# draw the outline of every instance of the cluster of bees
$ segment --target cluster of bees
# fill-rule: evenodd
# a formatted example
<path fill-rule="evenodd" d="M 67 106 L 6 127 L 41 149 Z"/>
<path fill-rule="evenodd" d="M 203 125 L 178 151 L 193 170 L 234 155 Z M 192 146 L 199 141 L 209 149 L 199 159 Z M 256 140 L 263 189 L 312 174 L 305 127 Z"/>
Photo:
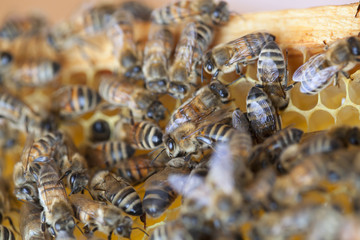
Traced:
<path fill-rule="evenodd" d="M 22 239 L 75 239 L 74 233 L 76 226 L 86 238 L 96 239 L 95 231 L 103 232 L 111 239 L 112 233 L 129 239 L 133 230 L 141 231 L 153 240 L 174 239 L 284 239 L 301 234 L 308 239 L 355 239 L 359 237 L 358 201 L 359 197 L 357 172 L 360 141 L 360 128 L 341 125 L 319 133 L 309 134 L 292 127 L 282 128 L 279 113 L 289 105 L 289 92 L 295 84 L 301 83 L 300 91 L 305 94 L 317 94 L 333 82 L 337 83 L 340 73 L 348 77 L 347 71 L 353 68 L 360 59 L 360 39 L 354 35 L 327 45 L 324 51 L 312 57 L 295 71 L 292 77 L 292 84 L 288 84 L 287 56 L 276 42 L 276 36 L 266 32 L 249 33 L 230 42 L 217 45 L 210 48 L 217 28 L 227 23 L 231 16 L 227 3 L 210 0 L 182 0 L 153 10 L 137 2 L 91 5 L 74 18 L 50 28 L 43 17 L 33 16 L 7 19 L 0 28 L 0 40 L 9 42 L 37 37 L 45 39 L 48 45 L 60 56 L 69 49 L 79 48 L 85 61 L 90 57 L 80 48 L 87 46 L 98 49 L 87 39 L 100 34 L 107 37 L 119 67 L 110 74 L 101 74 L 98 86 L 60 84 L 51 95 L 52 106 L 49 111 L 36 111 L 8 86 L 14 85 L 18 93 L 24 88 L 44 88 L 57 81 L 63 70 L 60 60 L 41 58 L 20 59 L 8 49 L 0 49 L 0 71 L 3 88 L 0 94 L 1 144 L 3 149 L 11 148 L 13 131 L 27 135 L 27 139 L 20 158 L 13 168 L 13 183 L 8 179 L 0 178 L 0 223 L 7 218 L 12 228 L 0 225 L 0 239 L 14 239 L 19 228 Z M 78 121 L 86 114 L 110 110 L 116 112 L 116 122 L 98 118 L 88 129 L 89 133 L 80 149 L 74 142 L 75 136 L 61 128 L 68 123 Z M 236 108 L 230 88 L 246 78 L 243 74 L 245 66 L 257 63 L 257 80 L 246 97 L 246 112 Z M 177 219 L 158 226 L 148 236 L 146 222 L 147 218 L 160 218 L 179 195 L 183 196 Z M 142 52 L 134 39 L 134 21 L 151 21 L 147 41 Z M 343 206 L 335 202 L 326 188 L 329 184 L 347 186 L 338 188 L 346 193 L 353 211 L 349 214 Z M 20 228 L 14 225 L 10 217 L 12 191 L 21 204 Z M 305 202 L 307 192 L 322 192 L 326 199 L 326 204 Z M 178 105 L 171 113 L 159 98 L 165 96 L 177 99 Z M 177 25 L 183 27 L 174 51 Z M 143 185 L 144 197 L 133 186 Z M 230 72 L 238 74 L 236 79 L 227 79 Z M 133 219 L 140 219 L 144 225 L 137 226 Z"/>

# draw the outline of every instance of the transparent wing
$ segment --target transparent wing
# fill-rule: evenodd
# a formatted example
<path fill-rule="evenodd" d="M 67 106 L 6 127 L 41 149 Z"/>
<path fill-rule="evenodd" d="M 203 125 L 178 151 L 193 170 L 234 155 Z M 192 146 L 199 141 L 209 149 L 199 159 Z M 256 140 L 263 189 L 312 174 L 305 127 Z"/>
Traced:
<path fill-rule="evenodd" d="M 302 65 L 294 72 L 293 77 L 293 81 L 298 82 L 304 81 L 307 77 L 308 76 L 315 76 L 313 75 L 317 74 L 317 70 L 324 65 L 324 64 L 326 60 L 324 52 L 313 56 L 306 62 Z"/>
<path fill-rule="evenodd" d="M 266 82 L 274 82 L 278 79 L 279 75 L 279 71 L 277 66 L 274 60 L 270 59 L 264 59 L 260 65 L 258 66 L 258 70 L 261 69 L 262 69 L 262 75 L 265 80 L 266 78 Z M 267 67 L 262 67 L 265 66 Z"/>
<path fill-rule="evenodd" d="M 249 122 L 245 114 L 239 109 L 235 109 L 232 115 L 232 126 L 236 129 L 242 132 L 248 132 L 249 130 Z"/>
<path fill-rule="evenodd" d="M 211 185 L 223 191 L 227 194 L 231 194 L 233 192 L 235 184 L 234 181 L 234 166 L 231 151 L 229 145 L 225 143 L 218 143 L 215 148 L 214 152 L 210 159 L 210 169 L 208 175 L 206 179 L 207 183 L 211 183 Z"/>
<path fill-rule="evenodd" d="M 22 154 L 20 160 L 21 158 L 23 169 L 24 167 L 24 173 L 26 173 L 29 167 L 30 161 L 30 157 L 31 149 L 35 140 L 33 139 L 35 138 L 34 134 L 28 134 L 27 138 L 26 139 L 25 146 L 24 146 Z"/>

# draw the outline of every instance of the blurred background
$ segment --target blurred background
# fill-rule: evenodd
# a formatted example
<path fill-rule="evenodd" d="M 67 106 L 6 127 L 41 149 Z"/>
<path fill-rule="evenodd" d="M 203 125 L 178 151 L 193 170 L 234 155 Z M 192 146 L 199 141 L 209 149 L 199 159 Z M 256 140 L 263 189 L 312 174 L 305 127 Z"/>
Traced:
<path fill-rule="evenodd" d="M 21 14 L 33 11 L 42 13 L 53 21 L 64 19 L 68 17 L 75 12 L 75 10 L 88 1 L 80 0 L 57 0 L 53 1 L 45 0 L 1 0 L 0 17 L 3 18 L 11 14 Z M 299 1 L 279 0 L 253 0 L 249 1 L 239 0 L 225 0 L 230 3 L 231 9 L 239 13 L 256 12 L 258 11 L 275 10 L 297 8 L 303 8 L 326 5 L 339 5 L 357 2 L 353 0 L 303 0 Z M 172 2 L 176 0 L 149 0 L 147 1 L 142 1 L 152 6 L 161 6 L 169 2 Z M 91 0 L 91 2 L 95 3 L 100 1 Z"/>

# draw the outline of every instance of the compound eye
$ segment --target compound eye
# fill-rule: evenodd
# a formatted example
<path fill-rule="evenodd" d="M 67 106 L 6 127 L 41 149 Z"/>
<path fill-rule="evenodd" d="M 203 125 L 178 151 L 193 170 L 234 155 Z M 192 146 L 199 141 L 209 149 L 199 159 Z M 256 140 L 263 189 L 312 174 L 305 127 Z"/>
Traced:
<path fill-rule="evenodd" d="M 72 175 L 70 179 L 70 184 L 73 185 L 76 179 L 76 176 L 74 175 Z"/>
<path fill-rule="evenodd" d="M 186 93 L 186 91 L 187 91 L 185 86 L 183 85 L 179 85 L 178 88 L 179 92 L 182 93 Z"/>
<path fill-rule="evenodd" d="M 123 231 L 124 227 L 122 226 L 118 226 L 116 229 L 117 233 L 120 235 L 124 234 L 123 233 Z"/>
<path fill-rule="evenodd" d="M 50 227 L 49 230 L 50 233 L 54 238 L 56 235 L 55 231 L 53 227 Z"/>
<path fill-rule="evenodd" d="M 225 90 L 223 89 L 219 91 L 220 96 L 223 98 L 227 98 L 228 96 L 228 92 Z"/>
<path fill-rule="evenodd" d="M 173 151 L 175 147 L 175 144 L 173 140 L 171 139 L 170 138 L 167 142 L 167 146 L 170 151 Z"/>
<path fill-rule="evenodd" d="M 206 66 L 207 69 L 210 73 L 213 69 L 213 66 L 209 61 Z"/>
<path fill-rule="evenodd" d="M 213 14 L 214 18 L 218 18 L 220 15 L 219 11 L 214 11 Z"/>
<path fill-rule="evenodd" d="M 21 187 L 21 192 L 25 194 L 30 195 L 31 194 L 31 190 L 27 187 L 23 187 L 22 189 Z"/>
<path fill-rule="evenodd" d="M 164 80 L 159 80 L 158 83 L 159 86 L 165 86 L 166 85 L 166 81 Z"/>

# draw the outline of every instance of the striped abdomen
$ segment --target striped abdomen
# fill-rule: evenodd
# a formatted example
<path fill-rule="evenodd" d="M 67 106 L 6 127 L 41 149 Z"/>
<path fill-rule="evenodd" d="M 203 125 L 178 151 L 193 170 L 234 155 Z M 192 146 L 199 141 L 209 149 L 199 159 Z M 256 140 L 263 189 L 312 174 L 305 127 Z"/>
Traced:
<path fill-rule="evenodd" d="M 1 27 L 0 30 L 0 38 L 4 38 L 10 40 L 12 40 L 22 35 L 35 33 L 40 30 L 40 29 L 46 25 L 45 19 L 39 16 L 36 16 L 32 15 L 34 16 L 29 16 L 18 18 L 11 18 L 7 19 Z"/>
<path fill-rule="evenodd" d="M 184 0 L 180 0 L 164 7 L 160 8 L 154 10 L 151 17 L 153 22 L 159 24 L 166 25 L 180 22 L 185 20 L 185 19 L 209 13 L 213 10 L 214 4 L 212 0 L 198 0 L 194 1 Z"/>
<path fill-rule="evenodd" d="M 102 98 L 113 105 L 126 107 L 131 108 L 129 109 L 136 108 L 137 110 L 137 104 L 134 102 L 133 95 L 136 92 L 137 88 L 136 86 L 126 81 L 120 81 L 117 79 L 111 76 L 105 76 L 107 77 L 103 77 L 99 86 L 99 93 Z"/>
<path fill-rule="evenodd" d="M 172 203 L 176 198 L 177 194 L 171 186 L 166 180 L 160 181 L 154 180 L 153 182 L 151 178 L 162 173 L 160 172 L 154 175 L 145 182 L 145 195 L 143 201 L 143 206 L 146 213 L 152 217 L 156 218 L 160 216 Z"/>
<path fill-rule="evenodd" d="M 267 149 L 269 152 L 273 152 L 278 150 L 282 150 L 284 149 L 288 146 L 299 142 L 303 133 L 304 132 L 300 130 L 295 128 L 287 128 L 282 130 L 265 140 L 263 144 Z"/>
<path fill-rule="evenodd" d="M 43 207 L 28 203 L 24 203 L 22 206 L 21 210 L 20 225 L 20 230 L 22 239 L 27 240 L 39 240 L 50 239 L 50 235 L 46 232 L 43 232 L 41 228 L 41 219 L 40 215 L 41 215 L 42 208 Z"/>
<path fill-rule="evenodd" d="M 7 240 L 15 240 L 15 236 L 13 232 L 8 228 L 3 225 L 0 225 L 0 239 Z"/>
<path fill-rule="evenodd" d="M 36 87 L 40 87 L 52 82 L 56 79 L 61 68 L 61 65 L 57 62 L 45 59 L 45 60 L 26 61 L 16 65 L 13 65 L 13 68 L 10 73 L 10 78 L 17 84 L 24 86 Z"/>
<path fill-rule="evenodd" d="M 112 167 L 118 163 L 122 162 L 130 157 L 135 153 L 135 149 L 130 145 L 121 141 L 108 141 L 95 144 L 89 149 L 89 153 L 88 157 L 92 160 L 89 163 L 90 166 L 101 166 L 106 165 L 106 167 Z"/>
<path fill-rule="evenodd" d="M 62 117 L 76 117 L 91 111 L 95 109 L 100 102 L 101 98 L 99 94 L 94 90 L 84 85 L 74 85 L 72 86 L 65 86 L 57 91 L 55 99 L 56 103 L 56 107 Z"/>
<path fill-rule="evenodd" d="M 210 145 L 215 143 L 216 142 L 228 142 L 237 132 L 237 130 L 226 124 L 222 123 L 214 123 L 216 124 L 211 124 L 203 128 L 198 137 L 196 138 L 198 139 L 206 144 Z"/>
<path fill-rule="evenodd" d="M 265 93 L 260 89 L 256 87 L 252 87 L 248 95 L 246 100 L 247 108 L 248 118 L 250 122 L 250 125 L 254 132 L 258 141 L 262 142 L 268 137 L 272 135 L 277 131 L 281 129 L 281 124 L 280 119 L 271 102 L 266 93 Z"/>
<path fill-rule="evenodd" d="M 320 135 L 302 144 L 299 151 L 302 156 L 306 156 L 318 153 L 332 152 L 332 151 L 345 147 L 345 143 L 336 138 L 332 138 L 326 135 Z"/>
<path fill-rule="evenodd" d="M 120 162 L 114 166 L 118 175 L 127 180 L 132 185 L 140 183 L 159 170 L 163 169 L 165 167 L 163 166 L 158 166 L 155 164 L 151 164 L 152 160 L 147 157 L 149 156 L 137 156 L 139 157 L 134 157 L 126 161 Z"/>
<path fill-rule="evenodd" d="M 148 150 L 156 148 L 162 144 L 162 135 L 163 137 L 162 131 L 159 126 L 148 121 L 143 121 L 141 122 L 137 122 L 135 123 L 131 126 L 129 126 L 129 129 L 126 129 L 128 134 L 127 133 L 126 140 L 135 148 L 140 149 L 144 149 Z"/>

